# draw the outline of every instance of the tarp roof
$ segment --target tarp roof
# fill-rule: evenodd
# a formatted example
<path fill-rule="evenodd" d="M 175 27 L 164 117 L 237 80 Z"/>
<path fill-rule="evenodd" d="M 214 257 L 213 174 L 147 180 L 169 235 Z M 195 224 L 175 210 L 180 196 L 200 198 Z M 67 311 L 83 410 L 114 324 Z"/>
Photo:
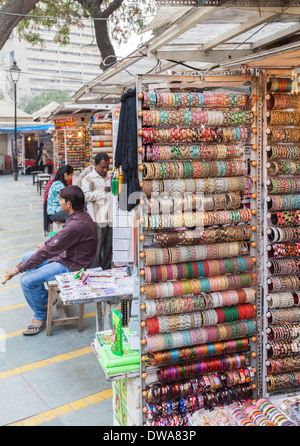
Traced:
<path fill-rule="evenodd" d="M 300 9 L 299 2 L 288 2 L 295 6 L 288 7 L 286 1 L 266 1 L 259 3 L 267 6 L 249 6 L 250 2 L 238 0 L 234 2 L 219 2 L 221 6 L 210 6 L 202 5 L 187 7 L 184 1 L 181 11 L 175 2 L 176 6 L 164 6 L 158 9 L 155 19 L 145 30 L 152 28 L 157 30 L 157 35 L 141 45 L 133 52 L 84 86 L 74 95 L 74 99 L 78 102 L 82 101 L 109 102 L 117 101 L 124 90 L 135 85 L 136 74 L 171 74 L 203 73 L 223 71 L 228 67 L 241 68 L 255 66 L 254 60 L 259 60 L 261 54 L 271 57 L 280 47 L 284 51 L 288 51 L 291 46 L 294 52 L 300 50 Z M 280 58 L 276 63 L 276 67 L 281 68 Z M 206 1 L 201 3 L 209 4 L 218 3 Z M 300 59 L 296 64 L 300 66 Z"/>

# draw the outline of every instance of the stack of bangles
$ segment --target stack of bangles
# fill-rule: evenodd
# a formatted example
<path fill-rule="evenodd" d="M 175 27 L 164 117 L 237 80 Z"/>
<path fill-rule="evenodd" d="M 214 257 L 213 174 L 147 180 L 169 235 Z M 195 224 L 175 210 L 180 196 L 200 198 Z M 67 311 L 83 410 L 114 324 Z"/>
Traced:
<path fill-rule="evenodd" d="M 299 226 L 300 224 L 300 210 L 292 210 L 290 211 L 276 211 L 271 214 L 271 220 L 274 225 L 285 226 Z"/>
<path fill-rule="evenodd" d="M 200 244 L 239 241 L 249 241 L 252 235 L 252 229 L 250 225 L 238 225 L 234 226 L 227 226 L 215 228 L 208 228 L 205 230 L 201 229 L 164 232 L 158 232 L 153 235 L 153 244 L 159 247 L 170 247 L 180 245 L 195 245 Z M 300 227 L 299 229 L 299 241 L 300 239 Z"/>
<path fill-rule="evenodd" d="M 252 217 L 251 210 L 247 208 L 242 208 L 244 209 L 204 212 L 189 212 L 176 214 L 162 215 L 155 215 L 145 216 L 144 227 L 148 229 L 179 228 L 192 228 L 208 226 L 247 223 L 251 222 Z M 300 224 L 300 210 L 299 212 L 299 226 Z M 290 211 L 294 213 L 298 211 Z"/>
<path fill-rule="evenodd" d="M 271 274 L 278 275 L 287 275 L 298 274 L 300 271 L 300 260 L 291 258 L 292 259 L 285 259 L 271 260 L 268 264 Z"/>
<path fill-rule="evenodd" d="M 209 160 L 220 159 L 232 159 L 243 158 L 245 149 L 243 145 L 224 145 L 182 145 L 150 146 L 143 146 L 143 157 L 148 161 L 171 160 L 178 160 L 185 159 L 198 160 L 205 159 Z"/>
<path fill-rule="evenodd" d="M 154 299 L 158 298 L 179 296 L 199 293 L 204 291 L 205 293 L 212 292 L 223 291 L 255 286 L 257 283 L 257 276 L 254 272 L 244 273 L 227 275 L 210 277 L 206 277 L 199 279 L 194 279 L 178 281 L 171 281 L 148 284 L 144 285 L 146 299 Z"/>
<path fill-rule="evenodd" d="M 300 228 L 298 227 L 294 227 L 280 228 L 272 227 L 267 230 L 269 241 L 274 242 L 300 241 Z"/>
<path fill-rule="evenodd" d="M 270 179 L 270 183 L 268 186 L 268 190 L 273 194 L 280 194 L 295 193 L 300 192 L 300 179 L 296 178 L 272 178 Z"/>
<path fill-rule="evenodd" d="M 268 100 L 267 101 L 267 106 L 268 110 L 273 110 L 292 109 L 299 109 L 300 107 L 300 99 L 298 95 L 292 94 L 272 94 Z"/>
<path fill-rule="evenodd" d="M 248 356 L 242 353 L 234 353 L 226 355 L 212 358 L 191 361 L 181 364 L 164 366 L 157 371 L 157 376 L 159 383 L 165 384 L 168 383 L 172 383 L 180 381 L 184 379 L 192 378 L 205 375 L 209 373 L 215 373 L 228 371 L 246 367 L 248 362 Z M 253 370 L 251 370 L 251 377 L 253 380 Z"/>
<path fill-rule="evenodd" d="M 290 195 L 286 194 L 288 195 L 270 195 L 268 198 L 268 209 L 272 211 L 283 210 L 289 210 L 300 209 L 300 194 L 294 195 Z"/>
<path fill-rule="evenodd" d="M 143 128 L 143 132 L 142 136 L 143 144 L 175 143 L 212 143 L 225 143 L 246 141 L 248 137 L 248 130 L 252 130 L 251 127 L 220 127 L 216 128 L 210 127 L 197 127 L 185 128 L 173 127 L 169 128 L 161 127 Z M 299 135 L 294 135 L 295 131 L 289 138 L 297 142 Z M 287 134 L 285 138 L 288 138 Z"/>
<path fill-rule="evenodd" d="M 146 404 L 146 426 L 189 426 L 189 420 L 193 413 L 204 408 L 211 409 L 215 406 L 224 405 L 228 405 L 234 401 L 245 400 L 249 400 L 253 395 L 253 389 L 250 382 L 248 383 L 226 388 L 226 387 L 213 390 L 208 390 L 202 393 L 197 393 L 197 395 L 191 395 L 185 398 L 180 398 L 176 400 L 167 400 L 157 404 Z"/>
<path fill-rule="evenodd" d="M 256 426 L 275 426 L 275 424 L 265 416 L 257 406 L 251 402 L 247 401 L 243 406 L 243 410 L 254 424 Z"/>
<path fill-rule="evenodd" d="M 299 125 L 300 123 L 300 113 L 296 111 L 272 111 L 268 119 L 268 123 L 271 125 Z"/>
<path fill-rule="evenodd" d="M 163 379 L 167 378 L 167 382 L 156 384 L 152 386 L 147 386 L 147 395 L 146 399 L 148 403 L 159 403 L 171 398 L 173 399 L 182 398 L 202 392 L 206 390 L 214 390 L 223 387 L 230 387 L 241 384 L 252 382 L 255 375 L 252 367 L 240 368 L 218 372 L 213 372 L 213 374 L 204 374 L 198 375 L 197 373 L 198 363 L 195 364 L 196 372 L 196 376 L 192 376 L 186 379 L 183 378 L 179 384 L 176 380 L 174 383 L 168 381 L 169 377 L 168 375 L 174 375 L 174 370 L 165 369 L 164 374 Z M 183 364 L 181 368 L 175 371 L 179 373 L 179 375 L 190 375 L 190 364 Z"/>
<path fill-rule="evenodd" d="M 272 293 L 268 295 L 268 307 L 271 308 L 283 308 L 296 306 L 300 305 L 300 292 L 294 291 L 292 292 L 286 292 Z M 299 286 L 300 284 L 300 279 L 298 284 Z"/>
<path fill-rule="evenodd" d="M 232 403 L 227 407 L 228 412 L 238 426 L 255 426 L 255 425 L 244 411 L 240 405 L 241 404 L 236 403 Z"/>
<path fill-rule="evenodd" d="M 267 347 L 268 357 L 277 357 L 294 356 L 298 356 L 300 352 L 300 342 L 297 338 L 292 340 L 281 340 L 273 341 L 267 344 Z M 284 325 L 286 324 L 282 324 L 280 325 Z"/>
<path fill-rule="evenodd" d="M 283 92 L 288 93 L 292 91 L 292 80 L 291 78 L 277 77 L 279 78 L 275 77 L 274 78 L 270 78 L 269 82 L 267 84 L 267 88 L 268 92 Z"/>
<path fill-rule="evenodd" d="M 300 243 L 294 243 L 290 242 L 292 243 L 277 243 L 268 246 L 268 254 L 270 258 L 289 257 L 299 257 L 300 255 Z"/>
<path fill-rule="evenodd" d="M 274 128 L 270 129 L 269 140 L 275 142 L 281 142 L 290 143 L 288 142 L 295 143 L 300 142 L 300 129 L 298 128 L 281 128 L 277 127 L 279 128 Z"/>
<path fill-rule="evenodd" d="M 220 259 L 204 261 L 200 261 L 183 263 L 154 266 L 149 266 L 145 267 L 145 282 L 148 283 L 170 280 L 190 279 L 200 277 L 215 276 L 223 274 L 237 273 L 241 272 L 252 271 L 254 267 L 254 262 L 252 257 L 248 256 L 242 256 L 225 259 Z"/>
<path fill-rule="evenodd" d="M 237 176 L 246 174 L 247 166 L 243 160 L 220 160 L 216 161 L 194 161 L 190 162 L 186 161 L 180 162 L 175 161 L 171 162 L 143 163 L 144 173 L 143 179 L 146 180 L 160 179 L 195 178 L 224 177 Z"/>
<path fill-rule="evenodd" d="M 269 162 L 270 166 L 268 169 L 269 174 L 272 175 L 299 175 L 300 173 L 300 162 L 298 161 L 271 161 L 270 164 Z"/>
<path fill-rule="evenodd" d="M 206 111 L 194 109 L 192 110 L 157 110 L 142 111 L 142 124 L 144 126 L 170 126 L 174 125 L 193 126 L 198 126 L 202 125 L 211 126 L 231 126 L 238 125 L 249 126 L 253 124 L 254 119 L 254 115 L 252 111 Z M 298 116 L 297 112 L 285 112 L 289 113 L 286 118 L 281 118 L 289 124 L 291 122 L 296 126 Z M 281 125 L 278 118 L 275 115 L 272 122 L 272 116 L 270 120 L 272 125 L 274 120 L 276 125 Z"/>
<path fill-rule="evenodd" d="M 250 347 L 250 342 L 248 337 L 241 337 L 243 338 L 233 339 L 227 341 L 217 342 L 174 349 L 158 352 L 153 352 L 149 354 L 149 361 L 151 366 L 157 366 L 191 360 L 204 358 L 238 352 L 248 352 Z"/>
<path fill-rule="evenodd" d="M 142 185 L 142 191 L 147 197 L 156 196 L 165 193 L 172 195 L 178 193 L 182 195 L 186 193 L 200 193 L 204 194 L 213 193 L 219 194 L 228 192 L 245 191 L 250 190 L 251 186 L 251 179 L 248 177 L 242 177 L 223 177 L 215 178 L 193 179 L 179 179 L 161 180 L 143 180 Z"/>
<path fill-rule="evenodd" d="M 282 291 L 299 289 L 300 287 L 300 277 L 299 277 L 295 275 L 288 275 L 284 276 L 272 277 L 268 279 L 268 287 L 269 291 L 275 292 Z"/>
<path fill-rule="evenodd" d="M 269 350 L 271 350 L 273 343 L 273 341 L 282 340 L 293 340 L 297 339 L 300 335 L 300 324 L 298 323 L 294 323 L 290 324 L 288 323 L 284 323 L 286 324 L 271 325 L 271 326 L 267 328 L 267 332 L 268 338 L 271 341 Z M 277 348 L 274 348 L 274 352 L 275 350 Z"/>
<path fill-rule="evenodd" d="M 254 335 L 256 332 L 256 323 L 252 320 L 244 320 L 242 321 L 237 321 L 220 324 L 215 326 L 203 327 L 187 330 L 179 331 L 172 333 L 164 333 L 153 335 L 146 335 L 146 341 L 147 353 L 152 352 L 172 349 L 173 348 L 185 347 L 195 345 L 205 344 L 217 341 L 221 341 Z"/>
<path fill-rule="evenodd" d="M 222 259 L 227 257 L 231 257 L 243 255 L 249 253 L 249 245 L 245 242 L 232 242 L 228 243 L 224 243 L 207 245 L 182 246 L 167 248 L 151 248 L 145 249 L 145 266 L 162 265 L 185 262 L 191 262 L 199 260 Z"/>
<path fill-rule="evenodd" d="M 276 426 L 295 426 L 295 424 L 284 415 L 282 411 L 278 410 L 269 400 L 262 398 L 255 403 L 258 407 L 266 417 L 272 421 Z"/>
<path fill-rule="evenodd" d="M 155 107 L 160 108 L 181 107 L 179 108 L 194 107 L 217 108 L 227 107 L 232 108 L 242 108 L 246 105 L 247 95 L 239 94 L 231 93 L 233 94 L 215 93 L 211 94 L 203 93 L 167 93 L 145 92 L 143 95 L 143 107 L 146 108 Z"/>
<path fill-rule="evenodd" d="M 256 314 L 256 308 L 251 304 L 245 304 L 237 306 L 233 306 L 215 309 L 210 309 L 202 311 L 168 316 L 163 316 L 148 318 L 146 318 L 147 335 L 155 335 L 159 333 L 169 333 L 201 327 L 215 326 L 217 324 L 242 320 L 253 319 Z M 293 320 L 289 322 L 295 322 Z"/>
<path fill-rule="evenodd" d="M 296 387 L 300 385 L 300 372 L 296 371 L 292 372 L 291 372 L 283 374 L 272 374 L 268 375 L 267 389 L 270 390 L 277 390 L 286 388 L 291 387 Z"/>
<path fill-rule="evenodd" d="M 285 372 L 300 370 L 300 356 L 295 357 L 273 358 L 269 358 L 268 362 L 269 362 L 267 369 L 268 373 L 278 374 L 279 373 L 287 373 Z"/>
<path fill-rule="evenodd" d="M 292 308 L 278 309 L 274 309 L 270 310 L 267 314 L 269 321 L 271 324 L 288 323 L 300 322 L 300 308 L 298 307 L 290 307 Z"/>
<path fill-rule="evenodd" d="M 206 309 L 223 307 L 248 303 L 255 304 L 255 290 L 248 288 L 241 288 L 243 289 L 225 291 L 216 293 L 202 293 L 195 295 L 191 295 L 168 298 L 149 300 L 145 302 L 146 307 L 145 312 L 146 317 L 177 314 L 199 311 Z"/>
<path fill-rule="evenodd" d="M 299 146 L 279 145 L 272 145 L 271 147 L 270 145 L 268 152 L 268 156 L 270 160 L 300 160 L 300 148 Z"/>
<path fill-rule="evenodd" d="M 242 199 L 241 195 L 236 192 L 230 192 L 225 194 L 205 194 L 207 195 L 199 194 L 199 195 L 188 193 L 183 196 L 172 196 L 164 195 L 157 197 L 152 197 L 145 203 L 145 207 L 148 213 L 158 213 L 183 212 L 195 210 L 200 211 L 206 211 L 226 209 L 232 210 L 233 209 L 237 209 L 241 207 Z"/>

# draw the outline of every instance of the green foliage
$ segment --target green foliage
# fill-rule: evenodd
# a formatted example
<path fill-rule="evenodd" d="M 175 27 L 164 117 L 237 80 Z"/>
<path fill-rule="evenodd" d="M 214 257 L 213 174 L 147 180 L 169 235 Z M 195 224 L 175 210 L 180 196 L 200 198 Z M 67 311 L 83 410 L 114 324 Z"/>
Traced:
<path fill-rule="evenodd" d="M 61 90 L 54 90 L 50 92 L 44 92 L 34 97 L 29 101 L 24 109 L 25 113 L 31 114 L 39 110 L 52 102 L 56 102 L 60 103 L 67 102 L 72 102 L 73 100 L 70 95 L 66 92 Z"/>
<path fill-rule="evenodd" d="M 84 27 L 84 19 L 92 17 L 101 15 L 113 0 L 40 0 L 28 16 L 21 20 L 17 26 L 20 37 L 25 39 L 33 45 L 43 48 L 45 47 L 44 41 L 40 34 L 40 30 L 45 27 L 50 30 L 54 28 L 56 31 L 55 41 L 62 45 L 66 45 L 69 43 L 70 25 L 76 25 L 80 27 Z M 155 11 L 156 6 L 154 0 L 140 0 L 136 1 L 128 0 L 123 0 L 121 5 L 114 13 L 110 15 L 110 28 L 112 40 L 120 44 L 126 41 L 132 32 L 139 33 L 149 21 L 147 18 L 153 16 Z M 4 5 L 9 0 L 0 0 L 0 7 Z"/>
<path fill-rule="evenodd" d="M 22 37 L 33 45 L 38 45 L 43 48 L 44 46 L 44 40 L 41 38 L 40 33 L 41 28 L 51 29 L 55 27 L 56 31 L 55 41 L 63 45 L 67 45 L 69 41 L 70 25 L 84 26 L 81 20 L 84 15 L 84 11 L 77 1 L 69 0 L 49 0 L 45 1 L 41 0 L 31 12 L 28 17 L 25 17 L 18 25 L 18 31 L 21 37 Z"/>

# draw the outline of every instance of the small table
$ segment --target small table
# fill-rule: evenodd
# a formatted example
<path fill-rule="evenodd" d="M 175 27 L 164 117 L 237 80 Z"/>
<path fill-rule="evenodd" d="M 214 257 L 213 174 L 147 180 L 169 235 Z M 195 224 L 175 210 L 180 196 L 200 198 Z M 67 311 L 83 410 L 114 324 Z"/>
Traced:
<path fill-rule="evenodd" d="M 32 175 L 33 181 L 33 186 L 36 182 L 37 184 L 37 177 L 39 174 L 43 174 L 43 172 L 41 171 L 31 171 L 30 174 Z"/>

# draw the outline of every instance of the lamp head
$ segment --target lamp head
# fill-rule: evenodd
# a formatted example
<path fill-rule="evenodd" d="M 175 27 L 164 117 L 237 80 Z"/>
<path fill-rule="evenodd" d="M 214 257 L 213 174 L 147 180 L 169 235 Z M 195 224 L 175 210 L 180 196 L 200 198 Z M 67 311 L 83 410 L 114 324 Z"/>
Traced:
<path fill-rule="evenodd" d="M 19 67 L 18 68 L 17 64 L 15 60 L 14 62 L 10 69 L 9 70 L 11 78 L 14 83 L 17 83 L 19 79 L 21 71 Z"/>

